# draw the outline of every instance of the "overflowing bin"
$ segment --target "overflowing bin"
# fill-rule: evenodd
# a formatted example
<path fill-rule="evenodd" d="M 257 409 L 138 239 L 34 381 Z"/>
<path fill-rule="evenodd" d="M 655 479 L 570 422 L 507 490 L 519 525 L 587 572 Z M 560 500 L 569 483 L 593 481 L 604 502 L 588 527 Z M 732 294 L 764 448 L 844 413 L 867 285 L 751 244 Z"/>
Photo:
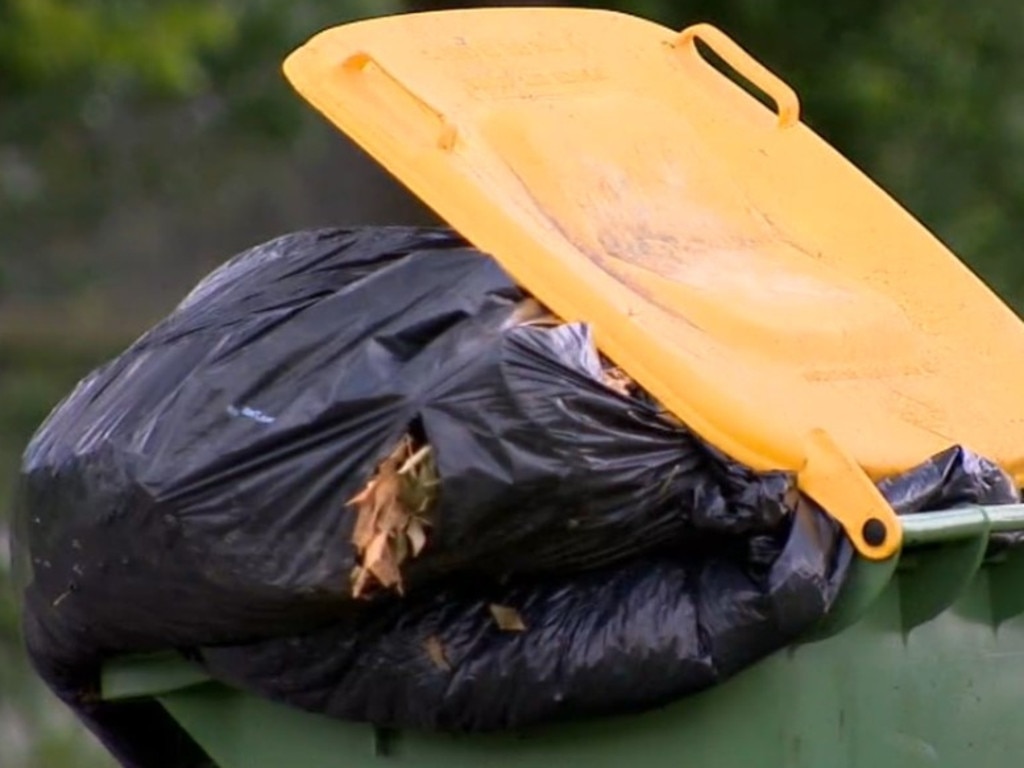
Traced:
<path fill-rule="evenodd" d="M 292 233 L 239 254 L 204 280 L 166 319 L 81 383 L 42 425 L 25 453 L 15 540 L 29 652 L 40 674 L 127 767 L 362 765 L 732 765 L 800 766 L 1015 765 L 1024 740 L 1011 723 L 1024 644 L 1024 510 L 1018 490 L 1024 477 L 1024 324 L 927 230 L 802 122 L 797 94 L 717 29 L 701 24 L 678 33 L 631 16 L 596 10 L 539 8 L 444 11 L 370 19 L 321 32 L 287 58 L 284 72 L 300 94 L 438 212 L 453 228 L 379 227 Z"/>

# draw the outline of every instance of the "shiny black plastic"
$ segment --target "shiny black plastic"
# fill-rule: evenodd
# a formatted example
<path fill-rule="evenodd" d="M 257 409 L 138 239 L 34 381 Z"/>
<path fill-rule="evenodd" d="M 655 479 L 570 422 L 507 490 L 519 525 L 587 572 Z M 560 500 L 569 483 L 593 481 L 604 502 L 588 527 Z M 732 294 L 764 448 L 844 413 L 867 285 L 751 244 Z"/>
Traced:
<path fill-rule="evenodd" d="M 185 650 L 218 678 L 305 709 L 386 725 L 472 731 L 515 728 L 569 718 L 643 710 L 713 684 L 796 638 L 828 612 L 852 552 L 834 522 L 796 494 L 790 475 L 745 469 L 662 417 L 650 401 L 619 395 L 600 382 L 600 359 L 584 324 L 548 328 L 516 326 L 511 313 L 523 294 L 497 264 L 445 229 L 376 228 L 306 232 L 285 236 L 241 254 L 202 282 L 170 316 L 117 358 L 85 379 L 40 428 L 25 453 L 13 551 L 23 580 L 25 634 L 30 655 L 43 676 L 128 766 L 200 765 L 203 758 L 159 711 L 97 701 L 98 673 L 103 660 L 122 653 L 169 649 Z M 433 446 L 442 483 L 436 525 L 424 551 L 405 568 L 406 595 L 356 603 L 350 596 L 353 513 L 347 503 L 404 434 L 418 433 Z M 964 452 L 946 470 L 928 465 L 926 479 L 889 487 L 908 504 L 972 498 L 977 467 Z M 527 630 L 502 632 L 489 614 L 494 603 L 517 609 Z M 166 731 L 158 744 L 145 737 L 140 718 Z"/>
<path fill-rule="evenodd" d="M 387 726 L 470 732 L 514 729 L 592 716 L 642 712 L 711 686 L 796 639 L 821 619 L 835 598 L 851 554 L 833 522 L 807 504 L 772 535 L 703 541 L 574 575 L 542 579 L 512 579 L 510 584 L 481 583 L 465 578 L 349 621 L 341 621 L 283 642 L 275 640 L 203 651 L 202 658 L 214 675 L 230 683 L 314 712 Z M 527 626 L 524 632 L 502 632 L 487 610 L 492 602 L 515 608 Z M 431 642 L 444 656 L 427 651 Z"/>
<path fill-rule="evenodd" d="M 1011 478 L 997 464 L 955 445 L 911 471 L 882 481 L 878 485 L 882 493 L 897 512 L 902 515 L 928 511 L 941 510 L 973 504 L 990 505 L 1018 503 L 1019 493 Z"/>

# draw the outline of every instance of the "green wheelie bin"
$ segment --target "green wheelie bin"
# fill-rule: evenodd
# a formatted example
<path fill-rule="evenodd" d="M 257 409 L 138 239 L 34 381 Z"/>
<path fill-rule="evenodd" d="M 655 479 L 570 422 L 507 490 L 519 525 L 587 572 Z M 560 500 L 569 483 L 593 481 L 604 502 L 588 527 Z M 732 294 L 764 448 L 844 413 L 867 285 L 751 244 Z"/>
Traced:
<path fill-rule="evenodd" d="M 1024 505 L 972 506 L 896 517 L 874 484 L 958 442 L 1000 464 L 1020 486 L 1024 476 L 1024 418 L 1016 391 L 1024 358 L 1012 351 L 1024 336 L 1020 322 L 916 222 L 800 122 L 796 94 L 721 34 L 703 24 L 680 34 L 616 14 L 566 9 L 489 9 L 372 20 L 321 33 L 288 60 L 285 73 L 303 95 L 560 317 L 592 323 L 599 347 L 681 420 L 728 455 L 756 469 L 792 470 L 805 492 L 842 525 L 858 554 L 837 603 L 817 631 L 716 687 L 649 713 L 486 736 L 386 730 L 302 712 L 210 680 L 200 668 L 175 655 L 116 659 L 105 666 L 101 693 L 106 700 L 157 700 L 220 768 L 398 768 L 664 767 L 869 768 L 1017 766 L 1024 756 L 1024 730 L 1012 725 L 1024 677 L 1024 551 L 999 544 L 1024 527 Z M 697 56 L 699 37 L 775 103 L 769 110 Z M 1007 339 L 1003 347 L 975 343 L 991 338 Z"/>

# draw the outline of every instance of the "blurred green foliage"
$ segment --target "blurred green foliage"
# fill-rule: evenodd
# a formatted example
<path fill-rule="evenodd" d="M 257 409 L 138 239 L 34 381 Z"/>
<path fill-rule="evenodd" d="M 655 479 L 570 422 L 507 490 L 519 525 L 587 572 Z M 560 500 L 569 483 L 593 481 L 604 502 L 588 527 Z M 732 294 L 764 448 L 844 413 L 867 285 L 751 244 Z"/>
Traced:
<path fill-rule="evenodd" d="M 96 225 L 124 215 L 127 201 L 144 214 L 187 219 L 203 207 L 219 206 L 222 196 L 237 196 L 247 168 L 257 180 L 271 157 L 284 158 L 307 138 L 318 119 L 284 82 L 279 67 L 286 53 L 320 28 L 365 16 L 400 11 L 399 0 L 294 0 L 0 0 L 0 221 L 0 297 L 34 295 L 64 298 L 100 285 L 111 262 L 81 248 L 80 237 L 92 234 Z M 12 256 L 32 252 L 31 260 Z"/>
<path fill-rule="evenodd" d="M 66 0 L 10 0 L 0 17 L 0 65 L 8 75 L 5 90 L 10 97 L 63 83 L 88 86 L 92 82 L 133 80 L 174 95 L 195 91 L 206 75 L 200 61 L 204 54 L 231 46 L 237 31 L 234 17 L 227 5 L 189 0 L 164 3 L 129 2 L 70 2 Z"/>
<path fill-rule="evenodd" d="M 293 227 L 307 225 L 300 173 L 286 167 L 316 168 L 330 148 L 343 141 L 283 84 L 278 67 L 288 51 L 321 28 L 357 17 L 455 4 L 383 0 L 0 0 L 0 764 L 7 768 L 54 768 L 111 764 L 29 675 L 20 653 L 6 561 L 6 518 L 18 454 L 36 426 L 82 374 L 128 341 L 214 259 L 228 257 L 227 242 L 247 245 L 266 237 L 268 222 L 286 220 Z M 1024 204 L 1024 54 L 1016 39 L 1024 24 L 1024 6 L 1011 0 L 972 4 L 946 0 L 846 0 L 839 4 L 794 0 L 611 0 L 590 5 L 620 8 L 679 28 L 699 20 L 717 24 L 792 85 L 801 96 L 804 119 L 914 212 L 1017 308 L 1024 306 L 1024 261 L 1014 256 L 1024 225 L 1013 213 Z M 328 191 L 327 210 L 340 217 L 355 203 L 339 175 Z M 354 186 L 371 198 L 372 180 Z M 252 211 L 287 211 L 277 219 Z"/>

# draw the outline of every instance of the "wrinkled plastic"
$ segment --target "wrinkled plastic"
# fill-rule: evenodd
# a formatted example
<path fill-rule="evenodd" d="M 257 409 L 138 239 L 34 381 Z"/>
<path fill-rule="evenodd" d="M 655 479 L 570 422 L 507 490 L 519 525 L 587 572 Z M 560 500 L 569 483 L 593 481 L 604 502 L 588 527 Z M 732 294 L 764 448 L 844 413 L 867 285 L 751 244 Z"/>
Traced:
<path fill-rule="evenodd" d="M 909 472 L 880 481 L 878 487 L 895 511 L 901 515 L 952 508 L 968 505 L 993 505 L 1018 503 L 1019 493 L 1011 477 L 994 463 L 958 446 L 954 446 Z"/>
<path fill-rule="evenodd" d="M 797 506 L 793 478 L 783 473 L 753 473 L 661 417 L 654 403 L 618 394 L 600 381 L 600 361 L 586 326 L 526 327 L 513 322 L 514 307 L 525 295 L 496 264 L 447 230 L 384 228 L 306 232 L 285 236 L 238 256 L 201 283 L 170 316 L 115 360 L 87 377 L 41 427 L 25 453 L 16 524 L 15 558 L 22 573 L 26 641 L 39 672 L 128 766 L 201 765 L 202 757 L 159 709 L 98 702 L 98 671 L 104 659 L 126 652 L 184 649 L 216 677 L 306 709 L 379 724 L 473 731 L 503 729 L 590 715 L 639 711 L 713 684 L 796 638 L 826 614 L 842 582 L 851 551 L 836 525 L 806 500 Z M 353 509 L 347 503 L 408 431 L 430 442 L 441 479 L 437 523 L 424 550 L 405 567 L 406 598 L 351 599 Z M 968 499 L 975 467 L 962 452 L 958 464 L 927 469 L 928 481 Z M 515 608 L 527 626 L 524 632 L 502 632 L 488 613 L 494 603 Z M 907 483 L 897 486 L 909 504 L 953 498 Z M 158 744 L 144 735 L 146 721 L 166 734 Z"/>
<path fill-rule="evenodd" d="M 539 581 L 517 579 L 511 584 L 476 584 L 465 580 L 289 640 L 204 650 L 201 658 L 209 670 L 222 680 L 313 712 L 386 726 L 465 732 L 508 730 L 584 717 L 642 712 L 711 686 L 799 637 L 821 619 L 834 600 L 852 551 L 831 519 L 803 505 L 791 523 L 780 524 L 775 534 L 728 541 L 714 540 L 570 576 Z M 527 629 L 521 633 L 498 629 L 488 609 L 493 603 L 515 608 Z"/>

